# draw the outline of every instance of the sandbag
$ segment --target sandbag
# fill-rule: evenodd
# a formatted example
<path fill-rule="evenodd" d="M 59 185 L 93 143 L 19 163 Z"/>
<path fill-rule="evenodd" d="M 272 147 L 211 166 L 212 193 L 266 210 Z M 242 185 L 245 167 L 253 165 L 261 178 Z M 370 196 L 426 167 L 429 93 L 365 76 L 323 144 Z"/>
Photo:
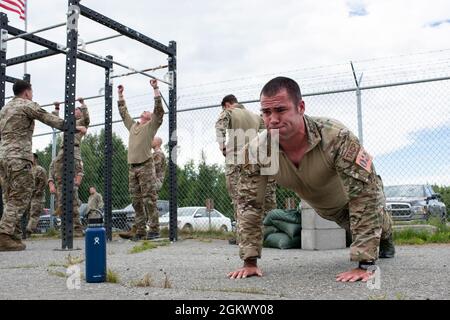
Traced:
<path fill-rule="evenodd" d="M 280 231 L 288 235 L 291 239 L 293 238 L 301 235 L 301 224 L 290 223 L 285 221 L 279 220 L 272 220 L 273 226 L 274 227 L 280 232 Z"/>
<path fill-rule="evenodd" d="M 265 218 L 263 224 L 266 225 L 274 225 L 272 220 L 279 220 L 287 222 L 301 225 L 301 213 L 296 209 L 285 210 L 279 209 L 274 209 L 269 212 Z"/>
<path fill-rule="evenodd" d="M 273 226 L 264 226 L 264 239 L 269 235 L 273 233 L 279 232 L 277 228 Z"/>
<path fill-rule="evenodd" d="M 265 239 L 263 243 L 263 246 L 269 248 L 289 249 L 292 248 L 301 248 L 301 237 L 294 237 L 292 240 L 287 234 L 278 232 L 279 233 L 273 233 L 268 235 Z"/>

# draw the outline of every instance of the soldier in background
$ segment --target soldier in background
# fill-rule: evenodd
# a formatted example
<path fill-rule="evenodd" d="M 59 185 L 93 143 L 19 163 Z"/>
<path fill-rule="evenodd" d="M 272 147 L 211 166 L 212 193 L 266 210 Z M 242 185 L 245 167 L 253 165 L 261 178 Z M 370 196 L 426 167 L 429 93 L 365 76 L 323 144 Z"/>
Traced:
<path fill-rule="evenodd" d="M 88 213 L 92 210 L 98 210 L 103 211 L 104 204 L 103 199 L 101 194 L 97 192 L 96 188 L 93 186 L 92 185 L 89 189 L 90 197 L 89 195 L 88 204 Z"/>
<path fill-rule="evenodd" d="M 164 113 L 158 84 L 156 80 L 149 80 L 154 92 L 154 102 L 155 104 L 153 113 L 148 111 L 142 112 L 139 121 L 134 121 L 129 114 L 123 94 L 124 87 L 119 84 L 118 91 L 119 98 L 118 103 L 119 111 L 125 126 L 129 132 L 128 155 L 127 161 L 129 165 L 129 189 L 132 200 L 132 205 L 135 211 L 135 221 L 130 231 L 119 233 L 119 236 L 125 239 L 131 239 L 135 241 L 143 239 L 155 239 L 159 237 L 159 216 L 156 208 L 157 194 L 155 186 L 156 179 L 152 153 L 152 143 L 158 129 L 162 124 Z M 147 235 L 146 228 L 148 220 L 150 229 Z"/>
<path fill-rule="evenodd" d="M 0 151 L 0 175 L 2 183 L 2 187 L 7 187 L 4 196 L 6 203 L 0 223 L 0 251 L 18 251 L 23 250 L 27 247 L 20 240 L 15 238 L 17 227 L 21 222 L 22 217 L 26 210 L 30 202 L 34 185 L 32 169 L 33 156 L 32 151 L 32 137 L 36 119 L 52 127 L 63 130 L 65 121 L 47 112 L 36 103 L 32 101 L 33 95 L 31 84 L 25 81 L 19 80 L 13 86 L 14 98 L 3 107 L 0 112 L 0 130 L 1 134 Z"/>
<path fill-rule="evenodd" d="M 218 142 L 220 150 L 226 159 L 225 170 L 226 184 L 234 209 L 234 218 L 238 226 L 237 207 L 237 188 L 239 180 L 240 170 L 240 166 L 238 154 L 244 146 L 251 138 L 256 136 L 259 130 L 265 130 L 265 125 L 260 116 L 248 110 L 241 104 L 239 104 L 237 98 L 231 94 L 224 97 L 221 103 L 223 110 L 220 114 L 215 126 L 216 132 L 216 141 Z M 263 211 L 265 215 L 271 210 L 276 208 L 276 184 L 274 180 L 270 179 L 266 192 Z M 230 239 L 229 244 L 237 244 L 237 239 Z M 227 137 L 228 130 L 228 143 L 226 143 Z"/>
<path fill-rule="evenodd" d="M 157 192 L 159 192 L 164 182 L 166 167 L 166 159 L 164 154 L 161 149 L 162 143 L 162 139 L 159 137 L 155 137 L 153 140 L 152 144 L 153 152 L 153 159 L 155 170 L 156 179 L 155 186 Z"/>
<path fill-rule="evenodd" d="M 45 190 L 47 183 L 47 172 L 43 167 L 39 165 L 38 158 L 38 154 L 34 153 L 32 170 L 34 181 L 34 186 L 30 203 L 29 210 L 29 218 L 28 223 L 26 229 L 26 234 L 28 238 L 33 233 L 37 232 L 36 228 L 38 224 L 39 218 L 43 211 L 45 200 Z"/>
<path fill-rule="evenodd" d="M 280 185 L 296 192 L 301 199 L 307 201 L 321 217 L 335 222 L 352 234 L 353 242 L 350 248 L 350 260 L 358 263 L 358 267 L 336 276 L 337 281 L 367 281 L 371 275 L 367 270 L 379 258 L 394 258 L 395 250 L 392 237 L 392 219 L 385 209 L 385 200 L 381 178 L 376 174 L 372 158 L 349 129 L 339 122 L 328 118 L 310 117 L 304 114 L 305 106 L 298 84 L 294 80 L 283 77 L 277 77 L 268 82 L 261 91 L 261 110 L 268 132 L 261 135 L 244 148 L 245 160 L 253 159 L 259 148 L 266 145 L 263 141 L 279 133 L 279 152 L 273 155 L 277 166 L 273 176 Z M 262 245 L 262 227 L 263 215 L 261 203 L 269 175 L 262 173 L 267 166 L 259 160 L 253 163 L 249 161 L 242 166 L 238 194 L 239 238 L 240 236 L 239 253 L 244 263 L 243 267 L 227 275 L 231 278 L 243 278 L 254 275 L 263 276 L 257 264 L 257 259 L 261 257 Z M 269 150 L 272 154 L 277 151 Z"/>
<path fill-rule="evenodd" d="M 76 126 L 84 126 L 85 130 L 76 133 L 74 139 L 74 160 L 75 168 L 73 192 L 73 215 L 74 237 L 83 237 L 83 230 L 79 215 L 79 208 L 80 204 L 78 190 L 81 184 L 83 175 L 83 162 L 82 162 L 80 145 L 83 137 L 86 133 L 90 120 L 88 109 L 83 98 L 79 98 L 76 100 L 80 102 L 80 106 L 75 109 Z M 49 170 L 49 187 L 51 193 L 56 193 L 56 202 L 57 206 L 56 213 L 61 216 L 62 212 L 62 201 L 63 179 L 64 145 L 62 142 L 59 152 L 51 164 Z M 56 115 L 59 114 L 60 106 L 59 102 L 54 102 L 55 109 L 52 113 Z"/>

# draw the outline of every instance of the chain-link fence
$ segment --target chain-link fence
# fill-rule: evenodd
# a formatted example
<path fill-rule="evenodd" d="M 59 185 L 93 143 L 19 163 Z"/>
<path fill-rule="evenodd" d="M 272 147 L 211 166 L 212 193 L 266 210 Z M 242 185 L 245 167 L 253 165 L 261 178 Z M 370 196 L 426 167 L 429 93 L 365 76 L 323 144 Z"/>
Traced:
<path fill-rule="evenodd" d="M 296 80 L 300 84 L 306 105 L 306 115 L 333 118 L 343 123 L 361 138 L 366 149 L 374 156 L 374 162 L 377 172 L 382 176 L 385 186 L 411 184 L 432 185 L 435 192 L 440 192 L 442 201 L 450 208 L 450 60 L 448 51 L 442 51 L 437 59 L 433 54 L 384 59 L 355 62 L 355 74 L 349 64 L 298 70 L 280 73 Z M 252 101 L 244 104 L 251 111 L 259 113 L 258 93 L 266 81 L 280 74 L 275 74 L 202 85 L 179 89 L 177 121 L 178 153 L 178 228 L 190 230 L 214 228 L 231 231 L 234 210 L 225 185 L 224 159 L 215 140 L 215 123 L 221 111 L 219 104 L 223 96 L 232 93 L 241 101 Z M 116 106 L 114 106 L 113 125 L 113 175 L 112 184 L 113 228 L 127 231 L 134 220 L 134 212 L 128 191 L 128 177 L 127 154 L 128 132 L 122 123 Z M 103 113 L 101 106 L 103 102 L 99 99 L 87 102 L 91 115 L 91 125 L 81 147 L 84 166 L 84 177 L 79 192 L 80 202 L 85 204 L 89 198 L 89 186 L 96 186 L 99 193 L 103 194 L 103 151 L 104 135 L 102 131 Z M 38 126 L 33 142 L 39 153 L 42 167 L 48 168 L 51 159 L 52 135 L 46 127 Z M 126 97 L 129 111 L 133 117 L 138 117 L 142 110 L 153 110 L 153 98 L 149 93 L 140 96 Z M 168 210 L 169 187 L 167 177 L 159 194 L 159 204 L 161 225 L 168 225 L 168 217 L 164 215 Z M 299 200 L 294 193 L 277 187 L 277 208 L 286 208 L 289 199 L 294 198 L 296 207 Z M 158 133 L 166 146 L 168 139 L 168 118 L 167 114 Z M 205 210 L 208 199 L 213 199 L 214 211 Z M 47 194 L 46 208 L 50 208 L 50 198 Z"/>

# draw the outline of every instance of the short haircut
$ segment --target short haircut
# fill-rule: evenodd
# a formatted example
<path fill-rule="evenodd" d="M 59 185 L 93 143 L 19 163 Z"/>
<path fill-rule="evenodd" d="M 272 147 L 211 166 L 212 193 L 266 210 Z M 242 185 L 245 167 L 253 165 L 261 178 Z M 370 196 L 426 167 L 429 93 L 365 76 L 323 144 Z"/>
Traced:
<path fill-rule="evenodd" d="M 270 97 L 274 96 L 282 90 L 285 89 L 287 92 L 290 98 L 296 106 L 302 100 L 301 91 L 299 85 L 293 80 L 289 78 L 285 77 L 276 77 L 271 80 L 265 84 L 261 91 L 260 96 L 264 95 L 265 96 Z"/>
<path fill-rule="evenodd" d="M 238 103 L 238 101 L 236 97 L 234 95 L 230 94 L 228 95 L 226 95 L 223 99 L 220 106 L 225 107 L 226 102 L 227 103 L 232 103 L 230 104 Z"/>
<path fill-rule="evenodd" d="M 14 83 L 13 88 L 13 92 L 15 96 L 17 96 L 23 93 L 24 91 L 29 90 L 31 89 L 31 85 L 29 82 L 22 80 L 18 80 Z"/>

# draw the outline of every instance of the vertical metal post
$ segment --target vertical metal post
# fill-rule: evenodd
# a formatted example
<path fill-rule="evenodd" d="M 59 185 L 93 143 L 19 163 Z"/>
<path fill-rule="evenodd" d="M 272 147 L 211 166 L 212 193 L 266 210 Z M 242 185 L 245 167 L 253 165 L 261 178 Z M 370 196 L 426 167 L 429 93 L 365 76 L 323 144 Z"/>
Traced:
<path fill-rule="evenodd" d="M 23 80 L 29 82 L 30 84 L 31 80 L 31 75 L 27 73 L 24 73 Z"/>
<path fill-rule="evenodd" d="M 168 57 L 168 69 L 171 74 L 172 72 L 172 85 L 169 89 L 169 188 L 170 192 L 169 207 L 170 222 L 169 223 L 169 237 L 171 241 L 177 241 L 177 161 L 176 157 L 177 149 L 177 135 L 176 131 L 177 125 L 176 121 L 177 101 L 176 69 L 176 41 L 171 41 L 168 46 L 173 49 L 173 54 Z"/>
<path fill-rule="evenodd" d="M 360 85 L 362 78 L 362 73 L 359 82 L 356 76 L 354 68 L 354 67 L 352 62 L 350 62 L 355 82 L 356 86 L 357 109 L 357 113 L 358 133 L 358 137 L 361 145 L 363 145 L 363 132 L 362 113 L 361 94 Z"/>
<path fill-rule="evenodd" d="M 50 194 L 50 217 L 51 215 L 50 224 L 50 228 L 52 228 L 54 227 L 53 222 L 53 217 L 55 214 L 55 196 L 54 194 Z M 53 133 L 52 134 L 52 158 L 51 156 L 52 161 L 54 160 L 56 156 L 57 142 L 57 138 L 56 129 L 54 128 L 52 128 Z"/>
<path fill-rule="evenodd" d="M 105 138 L 104 161 L 104 197 L 105 199 L 104 208 L 105 226 L 108 240 L 112 242 L 112 159 L 113 155 L 112 136 L 112 120 L 113 116 L 112 105 L 113 101 L 112 84 L 112 78 L 111 80 L 113 64 L 109 60 L 109 67 L 105 69 Z M 113 56 L 107 56 L 108 59 L 112 60 Z"/>
<path fill-rule="evenodd" d="M 5 94 L 6 72 L 6 51 L 0 50 L 0 111 L 3 106 L 4 106 L 5 102 Z M 4 13 L 0 13 L 0 29 L 6 29 L 6 28 L 8 24 L 8 19 L 6 14 Z M 3 211 L 3 204 L 2 197 L 0 197 L 0 218 L 2 217 Z M 1 185 L 0 187 L 0 195 L 2 195 Z"/>
<path fill-rule="evenodd" d="M 75 116 L 76 73 L 78 38 L 78 25 L 79 7 L 77 12 L 76 10 L 80 0 L 68 0 L 67 44 L 66 65 L 65 96 L 65 114 L 64 137 L 64 149 L 63 182 L 62 199 L 63 203 L 62 224 L 62 249 L 73 249 L 73 195 L 74 173 L 74 134 L 76 125 Z"/>

